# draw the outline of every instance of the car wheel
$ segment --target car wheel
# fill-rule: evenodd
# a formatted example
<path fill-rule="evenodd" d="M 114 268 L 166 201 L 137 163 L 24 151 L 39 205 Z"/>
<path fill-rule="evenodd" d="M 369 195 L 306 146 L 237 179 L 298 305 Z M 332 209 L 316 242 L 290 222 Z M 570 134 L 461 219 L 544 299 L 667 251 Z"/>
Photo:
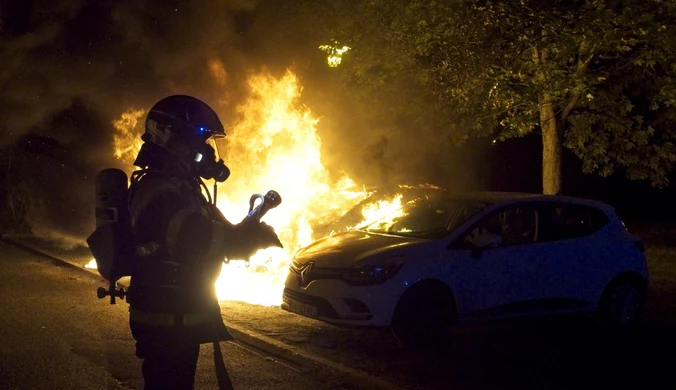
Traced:
<path fill-rule="evenodd" d="M 427 346 L 440 342 L 445 334 L 447 329 L 453 322 L 455 318 L 455 305 L 453 297 L 448 288 L 440 283 L 431 283 L 424 282 L 414 286 L 405 293 L 397 304 L 392 320 L 391 331 L 397 339 L 405 344 L 415 346 Z"/>
<path fill-rule="evenodd" d="M 615 279 L 606 289 L 599 307 L 599 314 L 604 324 L 614 327 L 626 327 L 635 324 L 638 320 L 642 311 L 645 299 L 645 290 L 642 283 L 635 278 L 625 277 Z"/>

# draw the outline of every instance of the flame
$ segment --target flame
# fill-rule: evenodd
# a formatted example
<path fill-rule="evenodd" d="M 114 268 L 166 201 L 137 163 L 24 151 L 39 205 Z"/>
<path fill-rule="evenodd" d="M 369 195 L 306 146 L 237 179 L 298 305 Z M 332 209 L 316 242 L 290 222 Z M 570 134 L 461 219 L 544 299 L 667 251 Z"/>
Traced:
<path fill-rule="evenodd" d="M 255 193 L 263 194 L 272 188 L 280 193 L 283 201 L 279 207 L 270 211 L 262 220 L 275 229 L 284 247 L 261 250 L 247 260 L 226 258 L 216 285 L 219 300 L 234 300 L 263 305 L 279 305 L 290 260 L 296 251 L 319 237 L 314 236 L 314 228 L 337 219 L 371 194 L 358 187 L 347 174 L 331 175 L 321 162 L 321 140 L 317 132 L 318 119 L 313 116 L 310 110 L 299 102 L 302 90 L 298 78 L 290 70 L 278 78 L 264 71 L 250 76 L 248 83 L 250 94 L 248 100 L 236 108 L 240 119 L 226 127 L 228 139 L 216 141 L 220 154 L 232 171 L 231 177 L 218 187 L 217 205 L 227 219 L 236 224 L 247 215 L 250 197 Z M 143 125 L 140 120 L 146 111 L 131 108 L 113 122 L 116 132 L 114 139 L 115 155 L 130 166 L 140 148 Z M 401 208 L 401 194 L 389 201 L 385 200 L 366 205 L 362 211 L 364 219 L 358 226 L 371 222 Z M 96 262 L 87 265 L 96 268 Z M 214 183 L 206 183 L 211 188 Z"/>
<path fill-rule="evenodd" d="M 139 138 L 141 133 L 140 129 L 141 127 L 140 119 L 146 114 L 145 110 L 131 108 L 122 114 L 120 118 L 113 121 L 113 125 L 116 131 L 113 138 L 114 152 L 115 157 L 123 161 L 128 161 L 130 166 L 134 160 L 140 149 L 142 143 Z"/>
<path fill-rule="evenodd" d="M 363 198 L 367 192 L 351 190 L 355 183 L 344 173 L 339 179 L 333 180 L 321 161 L 321 140 L 317 133 L 318 119 L 314 118 L 310 110 L 299 103 L 302 89 L 297 78 L 290 70 L 281 77 L 277 79 L 267 72 L 251 76 L 249 80 L 250 98 L 237 109 L 241 119 L 229 127 L 229 136 L 225 143 L 225 159 L 232 171 L 232 177 L 225 183 L 224 198 L 221 203 L 220 193 L 218 205 L 228 220 L 236 222 L 242 219 L 248 210 L 247 205 L 252 192 L 263 193 L 270 189 L 276 190 L 283 198 L 282 204 L 265 216 L 264 221 L 274 227 L 284 245 L 284 251 L 277 248 L 260 251 L 250 259 L 249 268 L 245 262 L 235 261 L 225 265 L 217 284 L 219 298 L 240 300 L 252 303 L 277 305 L 281 303 L 283 284 L 293 252 L 313 242 L 313 227 L 337 218 Z"/>
<path fill-rule="evenodd" d="M 380 200 L 376 202 L 365 205 L 362 210 L 362 214 L 365 220 L 355 226 L 360 226 L 372 223 L 383 218 L 387 217 L 387 221 L 391 223 L 396 218 L 403 216 L 401 209 L 402 207 L 402 199 L 403 195 L 397 193 L 392 200 Z"/>
<path fill-rule="evenodd" d="M 219 187 L 217 206 L 230 221 L 237 223 L 247 214 L 251 195 L 274 189 L 282 195 L 283 203 L 266 215 L 263 221 L 274 227 L 285 248 L 272 248 L 260 251 L 247 261 L 232 258 L 224 264 L 216 285 L 219 299 L 238 300 L 257 304 L 278 305 L 281 301 L 281 293 L 291 257 L 295 251 L 313 241 L 313 226 L 335 219 L 366 196 L 366 191 L 355 190 L 355 183 L 345 174 L 334 180 L 321 162 L 321 140 L 317 133 L 318 119 L 314 118 L 309 109 L 298 102 L 302 89 L 296 76 L 289 71 L 279 78 L 275 78 L 267 71 L 249 77 L 250 98 L 236 109 L 242 119 L 227 127 L 228 139 L 217 143 L 218 149 L 232 171 L 231 177 Z M 115 121 L 114 154 L 130 166 L 142 143 L 140 139 L 143 129 L 141 118 L 146 111 L 130 108 Z M 211 63 L 212 71 L 219 68 Z"/>

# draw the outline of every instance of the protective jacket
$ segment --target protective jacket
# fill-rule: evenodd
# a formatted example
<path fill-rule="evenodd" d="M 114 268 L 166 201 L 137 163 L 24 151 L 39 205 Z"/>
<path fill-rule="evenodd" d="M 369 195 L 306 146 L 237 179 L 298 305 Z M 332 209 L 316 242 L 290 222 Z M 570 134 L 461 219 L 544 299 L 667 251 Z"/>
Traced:
<path fill-rule="evenodd" d="M 221 270 L 223 257 L 247 252 L 247 241 L 241 239 L 241 228 L 228 222 L 217 209 L 202 195 L 199 179 L 181 177 L 159 171 L 149 171 L 133 182 L 130 194 L 130 213 L 136 256 L 128 292 L 128 302 L 130 306 L 130 321 L 147 325 L 165 327 L 181 326 L 192 334 L 202 343 L 213 341 L 214 325 L 220 340 L 232 339 L 223 324 L 216 295 L 215 284 Z"/>

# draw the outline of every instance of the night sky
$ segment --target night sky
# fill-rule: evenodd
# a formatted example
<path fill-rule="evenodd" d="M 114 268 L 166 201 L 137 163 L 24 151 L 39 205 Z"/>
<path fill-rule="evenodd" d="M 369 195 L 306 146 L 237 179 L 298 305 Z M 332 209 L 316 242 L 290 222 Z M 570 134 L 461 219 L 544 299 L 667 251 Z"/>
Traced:
<path fill-rule="evenodd" d="M 324 145 L 322 152 L 330 169 L 346 171 L 361 181 L 384 182 L 420 178 L 422 182 L 441 177 L 447 184 L 451 176 L 469 187 L 538 192 L 540 188 L 538 140 L 514 140 L 490 148 L 485 141 L 478 141 L 458 150 L 448 150 L 459 161 L 454 173 L 435 172 L 436 162 L 426 153 L 427 141 L 416 133 L 398 138 L 363 126 L 350 112 L 349 104 L 337 97 L 335 87 L 330 84 L 324 54 L 316 48 L 324 38 L 289 29 L 290 23 L 276 24 L 284 16 L 273 2 L 241 0 L 237 1 L 93 1 L 3 0 L 0 6 L 0 146 L 3 156 L 3 169 L 7 172 L 3 197 L 10 191 L 23 191 L 31 200 L 31 224 L 77 237 L 85 236 L 92 227 L 93 178 L 100 169 L 119 164 L 112 156 L 112 121 L 130 107 L 147 109 L 160 98 L 172 94 L 189 94 L 204 100 L 215 108 L 226 126 L 235 119 L 234 107 L 246 97 L 246 75 L 263 67 L 278 75 L 290 68 L 300 75 L 303 85 L 303 102 L 321 118 L 319 130 Z M 574 159 L 568 159 L 569 174 L 563 180 L 570 193 L 610 199 L 621 187 L 638 196 L 664 198 L 668 192 L 656 192 L 644 183 L 627 185 L 622 179 L 601 181 L 595 178 L 583 178 L 576 172 Z M 227 74 L 225 85 L 215 85 L 208 65 L 215 62 L 222 64 Z M 633 204 L 624 197 L 614 197 L 623 208 Z M 478 161 L 491 161 L 489 166 Z M 18 176 L 22 186 L 16 186 Z"/>

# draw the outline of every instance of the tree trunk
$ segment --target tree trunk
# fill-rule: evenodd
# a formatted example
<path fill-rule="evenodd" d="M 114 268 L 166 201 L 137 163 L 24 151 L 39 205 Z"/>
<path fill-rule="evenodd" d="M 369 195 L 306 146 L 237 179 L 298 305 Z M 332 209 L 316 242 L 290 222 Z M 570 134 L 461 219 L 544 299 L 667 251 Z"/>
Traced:
<path fill-rule="evenodd" d="M 540 125 L 542 133 L 542 143 L 543 147 L 542 156 L 542 175 L 543 193 L 551 195 L 561 193 L 561 145 L 558 126 L 550 95 L 546 93 L 542 97 L 540 108 Z"/>
<path fill-rule="evenodd" d="M 540 114 L 540 124 L 542 135 L 542 190 L 544 194 L 550 195 L 559 194 L 561 190 L 561 145 L 557 120 L 552 101 L 551 93 L 543 92 L 540 98 L 539 106 Z M 534 46 L 532 55 L 534 64 L 538 69 L 536 73 L 536 81 L 545 85 L 548 78 L 547 66 L 548 50 L 544 48 L 540 50 Z M 547 35 L 545 30 L 542 37 L 543 43 L 546 39 Z"/>

